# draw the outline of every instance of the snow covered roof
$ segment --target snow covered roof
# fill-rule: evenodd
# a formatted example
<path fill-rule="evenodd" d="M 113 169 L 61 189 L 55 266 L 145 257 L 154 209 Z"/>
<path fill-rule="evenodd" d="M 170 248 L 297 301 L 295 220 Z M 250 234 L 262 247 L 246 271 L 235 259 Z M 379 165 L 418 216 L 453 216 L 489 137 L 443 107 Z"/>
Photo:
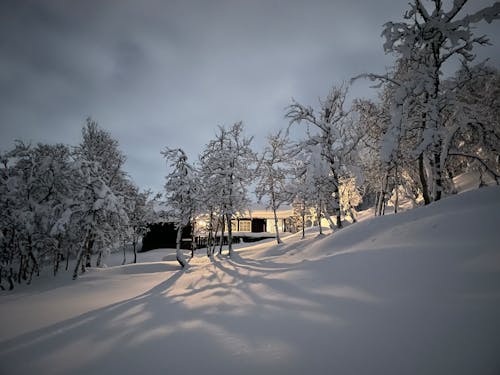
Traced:
<path fill-rule="evenodd" d="M 273 210 L 267 208 L 264 205 L 254 204 L 249 212 L 246 212 L 238 216 L 244 218 L 253 218 L 270 219 L 274 218 Z M 289 218 L 289 217 L 293 216 L 293 209 L 289 206 L 283 206 L 278 209 L 276 213 L 279 219 Z"/>

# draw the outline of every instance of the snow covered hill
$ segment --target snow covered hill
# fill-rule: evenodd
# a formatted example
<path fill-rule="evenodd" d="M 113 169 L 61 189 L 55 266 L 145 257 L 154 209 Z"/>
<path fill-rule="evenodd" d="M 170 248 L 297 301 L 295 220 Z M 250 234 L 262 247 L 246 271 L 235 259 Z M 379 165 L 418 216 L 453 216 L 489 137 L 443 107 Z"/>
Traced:
<path fill-rule="evenodd" d="M 304 241 L 297 234 L 284 239 L 286 244 L 277 247 L 270 241 L 239 249 L 233 258 L 217 257 L 213 263 L 201 256 L 193 258 L 187 271 L 180 271 L 170 256 L 172 250 L 158 250 L 148 254 L 144 263 L 93 270 L 75 282 L 60 277 L 0 295 L 0 374 L 306 374 L 499 374 L 500 367 L 500 187 L 489 187 L 448 198 L 429 206 L 396 215 L 368 219 L 331 235 L 319 237 L 312 231 Z"/>

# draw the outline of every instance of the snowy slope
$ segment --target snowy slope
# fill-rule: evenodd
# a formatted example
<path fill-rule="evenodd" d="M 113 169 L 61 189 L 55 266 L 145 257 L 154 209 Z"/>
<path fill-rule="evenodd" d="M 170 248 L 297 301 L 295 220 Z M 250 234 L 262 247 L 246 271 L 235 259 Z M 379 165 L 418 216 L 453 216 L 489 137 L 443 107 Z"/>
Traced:
<path fill-rule="evenodd" d="M 500 367 L 500 187 L 490 187 L 448 198 L 440 202 L 397 215 L 368 219 L 329 236 L 319 237 L 311 231 L 305 241 L 296 235 L 285 238 L 286 244 L 278 247 L 270 241 L 239 249 L 234 258 L 219 257 L 212 263 L 200 256 L 193 259 L 188 270 L 179 271 L 174 261 L 163 261 L 168 251 L 158 250 L 148 255 L 148 263 L 94 270 L 75 282 L 59 279 L 6 293 L 0 297 L 0 374 L 134 374 L 138 373 L 157 374 L 256 374 L 499 374 Z"/>

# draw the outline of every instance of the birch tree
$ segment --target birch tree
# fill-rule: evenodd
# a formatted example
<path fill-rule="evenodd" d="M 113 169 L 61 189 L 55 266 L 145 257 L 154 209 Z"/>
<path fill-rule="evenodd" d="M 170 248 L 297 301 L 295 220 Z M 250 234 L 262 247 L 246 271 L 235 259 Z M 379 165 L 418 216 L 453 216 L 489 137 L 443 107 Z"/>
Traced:
<path fill-rule="evenodd" d="M 73 182 L 72 188 L 73 192 L 73 201 L 68 210 L 70 218 L 70 225 L 80 231 L 82 242 L 73 273 L 73 278 L 77 279 L 80 267 L 81 272 L 85 272 L 86 268 L 91 266 L 91 258 L 94 249 L 98 249 L 98 256 L 97 265 L 99 266 L 103 253 L 108 253 L 120 245 L 121 232 L 128 224 L 128 218 L 122 197 L 116 195 L 102 177 L 101 169 L 98 163 L 79 160 L 73 166 L 77 178 Z"/>
<path fill-rule="evenodd" d="M 223 146 L 223 142 L 210 141 L 202 152 L 199 157 L 200 170 L 199 171 L 200 188 L 199 195 L 200 205 L 208 215 L 207 220 L 207 229 L 208 233 L 207 244 L 207 256 L 212 257 L 215 250 L 217 234 L 221 230 L 220 245 L 222 250 L 223 232 L 223 228 L 221 228 L 222 209 L 222 198 L 220 194 L 221 186 L 220 176 L 223 172 L 224 166 L 216 157 L 220 154 Z"/>
<path fill-rule="evenodd" d="M 419 177 L 425 204 L 441 198 L 443 190 L 443 171 L 448 155 L 448 133 L 444 128 L 446 109 L 455 104 L 450 91 L 443 83 L 443 71 L 458 59 L 464 64 L 469 64 L 476 58 L 472 51 L 476 46 L 489 44 L 487 36 L 475 36 L 472 31 L 475 24 L 484 21 L 490 23 L 500 17 L 500 3 L 496 2 L 491 6 L 481 9 L 470 15 L 460 15 L 468 0 L 454 0 L 447 10 L 442 0 L 432 0 L 427 8 L 420 0 L 414 0 L 410 5 L 410 9 L 405 13 L 403 21 L 386 23 L 382 34 L 385 38 L 384 49 L 387 53 L 394 53 L 398 60 L 398 75 L 384 75 L 368 74 L 369 78 L 389 83 L 394 86 L 391 113 L 391 123 L 385 138 L 386 147 L 384 154 L 387 160 L 392 156 L 397 158 L 401 149 L 399 140 L 407 131 L 415 130 L 413 121 L 408 121 L 408 116 L 419 114 L 418 125 L 415 137 L 417 141 L 412 155 L 418 160 Z"/>
<path fill-rule="evenodd" d="M 303 142 L 304 146 L 318 146 L 317 151 L 323 160 L 327 163 L 329 171 L 323 182 L 325 184 L 330 184 L 332 188 L 331 196 L 326 203 L 326 206 L 331 208 L 336 219 L 336 228 L 342 228 L 339 185 L 339 181 L 342 171 L 345 166 L 345 160 L 354 149 L 360 140 L 360 135 L 355 133 L 355 129 L 352 125 L 352 119 L 350 116 L 350 110 L 346 108 L 345 104 L 347 92 L 347 85 L 341 85 L 343 86 L 333 87 L 329 94 L 325 100 L 320 100 L 320 108 L 316 113 L 311 106 L 306 106 L 296 102 L 289 106 L 286 113 L 286 117 L 290 120 L 290 124 L 299 123 L 304 123 L 313 127 L 314 131 L 308 132 L 308 138 Z"/>
<path fill-rule="evenodd" d="M 190 223 L 195 218 L 198 203 L 197 198 L 197 181 L 196 172 L 193 166 L 188 163 L 186 153 L 181 149 L 174 149 L 166 148 L 162 153 L 167 162 L 168 166 L 171 168 L 171 172 L 167 175 L 165 184 L 167 212 L 168 216 L 175 224 L 177 230 L 176 243 L 176 258 L 182 268 L 185 268 L 188 264 L 181 249 L 182 229 Z"/>
<path fill-rule="evenodd" d="M 90 204 L 83 208 L 83 212 L 92 212 L 93 208 L 92 198 L 97 201 L 103 200 L 112 202 L 113 210 L 124 218 L 123 202 L 125 198 L 123 192 L 126 177 L 123 168 L 126 158 L 119 148 L 118 141 L 112 137 L 110 133 L 99 127 L 98 123 L 89 117 L 82 129 L 82 140 L 75 150 L 75 156 L 77 163 L 77 170 L 80 166 L 79 174 L 84 180 L 82 187 L 88 190 L 79 193 L 83 199 L 82 204 Z M 85 267 L 90 267 L 92 255 L 97 251 L 99 264 L 103 254 L 103 248 L 94 248 L 94 238 L 96 237 L 91 228 L 99 229 L 99 225 L 88 225 L 90 231 L 86 236 Z M 114 235 L 116 240 L 121 238 L 127 227 L 117 228 Z M 92 217 L 98 220 L 100 215 L 97 213 L 93 213 L 84 220 L 89 221 Z M 124 224 L 127 220 L 114 221 L 113 225 Z M 111 230 L 111 226 L 106 229 Z"/>
<path fill-rule="evenodd" d="M 274 219 L 274 223 L 276 235 L 276 240 L 278 244 L 282 243 L 279 233 L 277 210 L 284 203 L 290 202 L 292 195 L 290 187 L 288 183 L 291 169 L 289 164 L 290 156 L 290 143 L 286 136 L 285 137 L 280 130 L 278 133 L 268 136 L 267 140 L 267 144 L 259 161 L 257 172 L 257 177 L 256 196 L 260 202 L 265 196 L 268 200 L 268 208 L 272 208 Z"/>
<path fill-rule="evenodd" d="M 246 137 L 243 132 L 244 130 L 242 122 L 237 122 L 229 128 L 219 126 L 215 139 L 210 141 L 203 156 L 204 174 L 209 188 L 210 204 L 220 215 L 221 229 L 219 254 L 221 253 L 224 236 L 224 223 L 227 223 L 228 239 L 228 248 L 229 256 L 233 254 L 232 241 L 232 220 L 237 213 L 248 211 L 250 204 L 248 194 L 248 187 L 253 178 L 256 158 L 255 154 L 251 148 L 252 137 Z"/>
<path fill-rule="evenodd" d="M 61 236 L 53 236 L 52 229 L 56 222 L 62 214 L 64 203 L 68 193 L 66 186 L 67 178 L 67 168 L 69 161 L 69 148 L 63 145 L 49 145 L 39 144 L 35 147 L 19 141 L 12 150 L 1 156 L 2 164 L 0 168 L 0 218 L 1 232 L 0 239 L 1 249 L 0 282 L 2 277 L 6 276 L 9 281 L 9 288 L 12 289 L 14 280 L 20 283 L 24 280 L 30 283 L 34 274 L 38 275 L 42 267 L 52 262 L 54 274 L 57 274 L 61 257 Z"/>
<path fill-rule="evenodd" d="M 482 63 L 471 67 L 465 65 L 449 80 L 445 84 L 452 88 L 456 105 L 448 110 L 446 125 L 448 131 L 444 150 L 446 163 L 445 169 L 450 181 L 450 189 L 454 188 L 452 179 L 454 175 L 472 170 L 479 171 L 481 183 L 484 183 L 483 176 L 489 176 L 496 184 L 500 184 L 500 129 L 498 125 L 500 121 L 500 72 L 495 68 Z"/>

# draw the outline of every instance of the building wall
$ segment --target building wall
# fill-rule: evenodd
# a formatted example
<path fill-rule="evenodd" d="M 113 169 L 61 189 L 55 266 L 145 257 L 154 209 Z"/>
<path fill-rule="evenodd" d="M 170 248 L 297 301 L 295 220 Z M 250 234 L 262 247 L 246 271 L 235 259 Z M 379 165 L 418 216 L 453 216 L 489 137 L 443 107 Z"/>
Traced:
<path fill-rule="evenodd" d="M 266 222 L 267 232 L 271 233 L 275 233 L 275 226 L 274 219 L 267 219 Z M 279 233 L 284 232 L 285 227 L 284 226 L 284 219 L 278 219 L 278 223 Z"/>
<path fill-rule="evenodd" d="M 176 248 L 177 231 L 173 223 L 153 223 L 155 224 L 148 224 L 149 230 L 143 238 L 141 252 L 143 252 L 154 249 L 163 248 Z M 186 225 L 182 231 L 182 235 L 181 248 L 186 249 L 191 249 L 192 243 L 191 244 L 192 229 L 191 225 Z"/>
<path fill-rule="evenodd" d="M 234 232 L 271 233 L 275 233 L 275 227 L 273 218 L 267 218 L 253 217 L 252 219 L 248 218 L 234 219 L 231 222 L 232 231 Z M 291 229 L 289 223 L 287 226 L 287 219 L 282 218 L 278 218 L 278 227 L 280 232 L 290 231 Z M 227 233 L 227 225 L 225 225 L 225 230 Z"/>

